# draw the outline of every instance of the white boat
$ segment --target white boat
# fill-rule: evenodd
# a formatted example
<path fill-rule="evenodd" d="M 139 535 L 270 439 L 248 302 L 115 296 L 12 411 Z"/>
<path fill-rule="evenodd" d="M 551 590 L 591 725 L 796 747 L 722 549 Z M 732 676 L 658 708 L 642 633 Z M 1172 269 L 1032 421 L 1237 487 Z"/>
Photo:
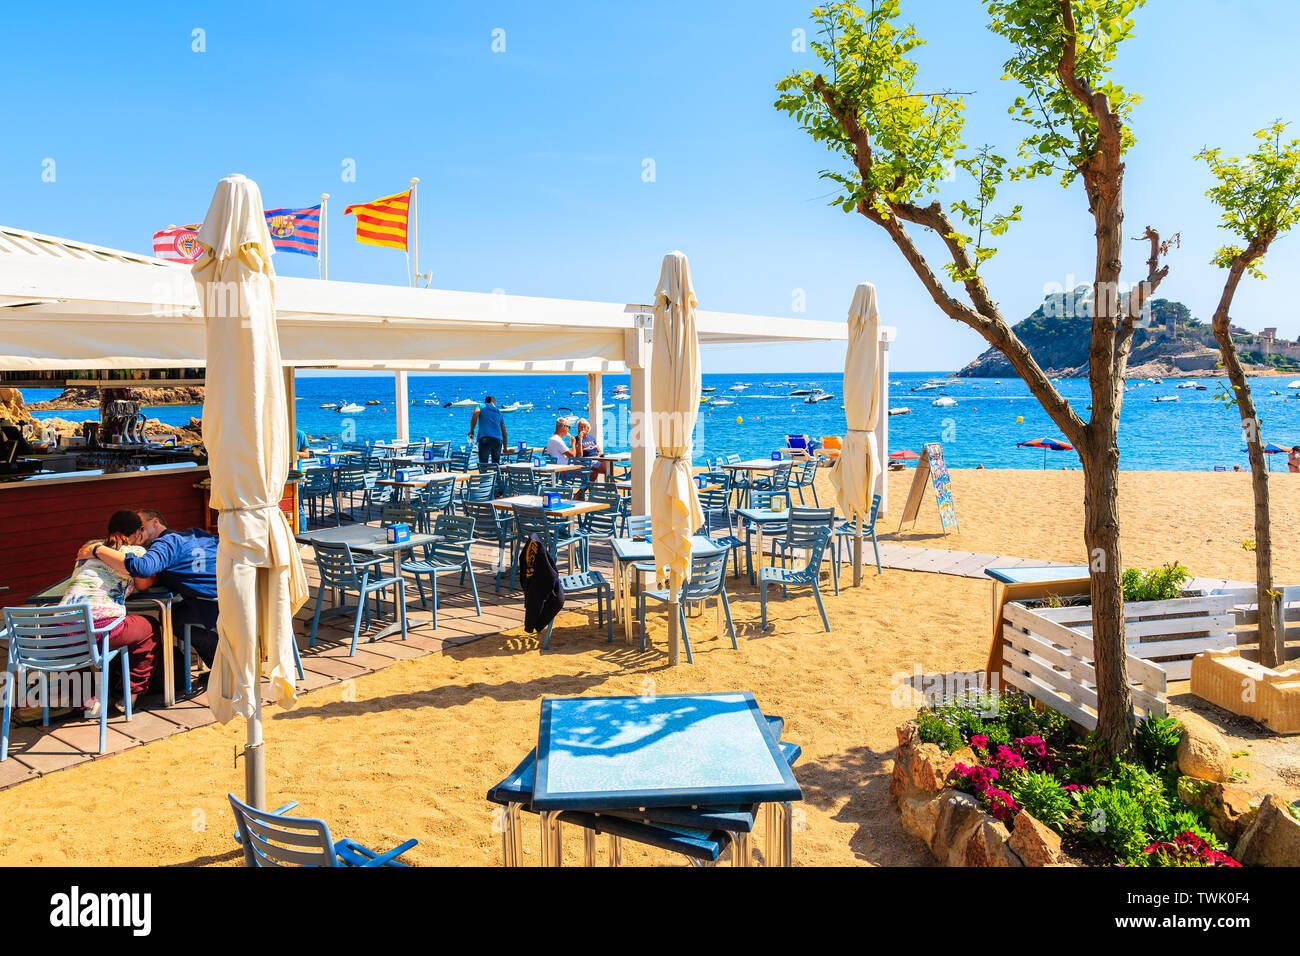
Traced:
<path fill-rule="evenodd" d="M 709 404 L 713 407 L 722 407 L 735 405 L 735 402 L 724 398 L 718 398 L 713 400 Z"/>
<path fill-rule="evenodd" d="M 457 408 L 477 407 L 479 403 L 477 401 L 470 399 L 463 399 L 450 403 L 450 407 Z"/>
<path fill-rule="evenodd" d="M 363 412 L 365 408 L 364 406 L 354 403 L 349 403 L 339 407 L 338 412 L 342 414 L 355 414 Z"/>
<path fill-rule="evenodd" d="M 814 390 L 805 388 L 796 388 L 789 393 L 789 397 L 800 397 L 813 394 Z"/>
<path fill-rule="evenodd" d="M 956 400 L 948 396 L 944 396 L 933 400 L 932 405 L 934 407 L 952 407 L 958 404 Z"/>
<path fill-rule="evenodd" d="M 1300 380 L 1296 380 L 1287 385 L 1287 389 L 1300 389 Z"/>
<path fill-rule="evenodd" d="M 337 403 L 325 403 L 320 405 L 320 408 L 325 409 L 334 409 L 338 408 Z"/>
<path fill-rule="evenodd" d="M 585 396 L 587 393 L 584 391 L 573 391 L 569 393 L 572 396 Z"/>
<path fill-rule="evenodd" d="M 901 407 L 897 408 L 890 408 L 887 413 L 891 416 L 898 415 L 909 414 L 913 411 L 908 407 Z"/>
<path fill-rule="evenodd" d="M 441 403 L 435 399 L 413 399 L 410 405 L 417 406 L 439 406 Z"/>
<path fill-rule="evenodd" d="M 749 386 L 745 384 L 739 383 L 729 387 L 728 391 L 738 392 L 742 392 L 746 390 Z"/>
<path fill-rule="evenodd" d="M 522 403 L 515 401 L 501 408 L 500 412 L 504 414 L 517 412 L 523 410 L 532 410 L 532 403 Z"/>
<path fill-rule="evenodd" d="M 705 393 L 711 393 L 716 391 L 716 387 L 702 387 L 701 391 Z"/>
<path fill-rule="evenodd" d="M 909 391 L 916 392 L 930 391 L 943 388 L 946 383 L 932 380 L 913 387 Z"/>
<path fill-rule="evenodd" d="M 834 397 L 832 394 L 821 390 L 817 390 L 804 399 L 805 403 L 814 404 L 828 400 Z"/>
<path fill-rule="evenodd" d="M 626 400 L 630 401 L 630 394 L 626 393 L 616 393 L 612 396 L 616 401 L 621 400 Z"/>
<path fill-rule="evenodd" d="M 1191 388 L 1195 388 L 1197 383 L 1191 382 L 1181 382 L 1176 387 L 1180 389 Z"/>
<path fill-rule="evenodd" d="M 1152 399 L 1153 402 L 1161 403 L 1164 402 L 1177 402 L 1180 400 L 1179 396 L 1159 396 Z"/>

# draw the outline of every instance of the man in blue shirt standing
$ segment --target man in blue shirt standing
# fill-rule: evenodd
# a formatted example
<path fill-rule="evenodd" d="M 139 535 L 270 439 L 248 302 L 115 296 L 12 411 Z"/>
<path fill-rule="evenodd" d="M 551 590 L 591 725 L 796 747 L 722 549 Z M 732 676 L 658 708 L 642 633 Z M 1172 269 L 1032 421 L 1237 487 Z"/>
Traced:
<path fill-rule="evenodd" d="M 481 471 L 487 463 L 499 464 L 502 448 L 507 442 L 506 429 L 503 416 L 495 404 L 493 396 L 488 395 L 482 408 L 476 410 L 471 419 L 469 436 L 472 441 L 475 435 L 475 426 L 478 425 L 478 458 Z"/>
<path fill-rule="evenodd" d="M 132 556 L 101 545 L 96 555 L 109 566 L 133 576 L 136 589 L 142 590 L 158 584 L 180 595 L 182 599 L 173 611 L 173 628 L 177 637 L 182 637 L 186 624 L 200 625 L 191 634 L 192 646 L 206 664 L 211 668 L 217 646 L 217 537 L 197 528 L 177 532 L 167 528 L 162 515 L 153 509 L 139 509 L 140 528 L 131 536 L 131 543 L 148 547 L 144 555 Z"/>

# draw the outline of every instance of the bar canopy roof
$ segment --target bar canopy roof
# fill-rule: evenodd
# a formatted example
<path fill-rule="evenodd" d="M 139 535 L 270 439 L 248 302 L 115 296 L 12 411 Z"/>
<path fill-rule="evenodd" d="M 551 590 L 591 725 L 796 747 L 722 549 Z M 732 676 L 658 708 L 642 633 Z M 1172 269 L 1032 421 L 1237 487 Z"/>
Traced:
<path fill-rule="evenodd" d="M 277 310 L 283 363 L 287 366 L 363 370 L 494 372 L 625 372 L 629 333 L 647 324 L 650 306 L 277 277 Z M 205 334 L 188 265 L 0 226 L 0 370 L 200 367 L 205 364 Z M 847 340 L 847 323 L 702 311 L 698 312 L 700 345 Z"/>

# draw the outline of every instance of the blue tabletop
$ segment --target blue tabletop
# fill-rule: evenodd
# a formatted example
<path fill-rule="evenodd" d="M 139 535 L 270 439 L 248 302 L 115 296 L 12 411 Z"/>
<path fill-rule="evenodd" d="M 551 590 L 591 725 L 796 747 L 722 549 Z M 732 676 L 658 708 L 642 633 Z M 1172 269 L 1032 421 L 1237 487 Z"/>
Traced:
<path fill-rule="evenodd" d="M 533 802 L 535 809 L 577 809 L 596 810 L 667 806 L 712 806 L 802 799 L 802 792 L 750 692 L 597 698 L 547 698 L 542 701 Z"/>
<path fill-rule="evenodd" d="M 1074 565 L 1055 565 L 1051 566 L 1033 566 L 998 568 L 989 567 L 985 569 L 985 574 L 998 581 L 1011 584 L 1022 583 L 1038 583 L 1060 581 L 1070 581 L 1090 577 L 1090 570 L 1088 566 Z"/>
<path fill-rule="evenodd" d="M 639 540 L 632 538 L 612 538 L 611 546 L 617 559 L 621 561 L 641 561 L 653 558 L 653 544 L 649 539 Z M 724 549 L 722 545 L 705 536 L 695 534 L 691 539 L 691 553 L 692 557 L 718 552 Z"/>

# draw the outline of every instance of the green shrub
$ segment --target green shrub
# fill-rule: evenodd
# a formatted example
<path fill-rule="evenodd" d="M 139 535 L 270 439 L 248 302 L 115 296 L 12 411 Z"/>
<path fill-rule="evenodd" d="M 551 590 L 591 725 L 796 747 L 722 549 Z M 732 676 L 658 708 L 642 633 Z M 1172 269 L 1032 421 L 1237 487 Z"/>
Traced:
<path fill-rule="evenodd" d="M 923 742 L 935 744 L 945 751 L 951 753 L 960 749 L 965 743 L 959 728 L 945 718 L 942 714 L 930 712 L 920 712 L 917 717 L 918 735 Z"/>
<path fill-rule="evenodd" d="M 1181 723 L 1175 718 L 1149 716 L 1138 723 L 1135 735 L 1135 744 L 1138 752 L 1148 768 L 1156 772 L 1163 772 L 1176 763 L 1177 750 L 1182 734 Z"/>
<path fill-rule="evenodd" d="M 1131 865 L 1139 865 L 1145 861 L 1144 850 L 1151 842 L 1146 824 L 1146 814 L 1139 800 L 1132 793 L 1116 787 L 1100 786 L 1082 791 L 1080 799 L 1080 834 L 1085 840 L 1102 846 L 1114 855 L 1116 862 Z"/>
<path fill-rule="evenodd" d="M 1005 787 L 1019 805 L 1042 823 L 1062 834 L 1073 809 L 1073 802 L 1055 777 L 1048 773 L 1037 771 L 1025 771 L 1011 776 Z"/>
<path fill-rule="evenodd" d="M 1183 585 L 1191 578 L 1190 570 L 1180 564 L 1174 563 L 1144 572 L 1134 568 L 1125 569 L 1122 574 L 1123 595 L 1125 602 L 1166 600 L 1178 597 L 1181 593 Z"/>

